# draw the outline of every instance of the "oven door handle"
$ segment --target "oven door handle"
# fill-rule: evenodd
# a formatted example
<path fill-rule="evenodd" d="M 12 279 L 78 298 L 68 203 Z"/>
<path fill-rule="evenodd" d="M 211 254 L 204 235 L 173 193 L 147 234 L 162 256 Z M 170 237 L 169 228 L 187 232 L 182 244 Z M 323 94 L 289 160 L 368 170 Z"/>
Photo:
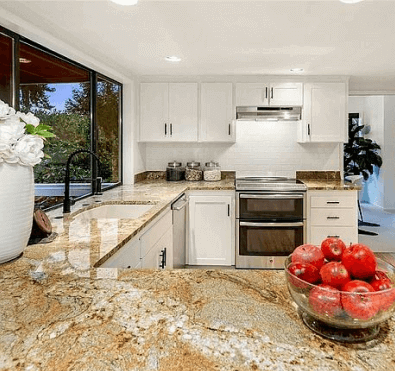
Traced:
<path fill-rule="evenodd" d="M 240 194 L 239 198 L 246 199 L 303 199 L 305 195 L 301 194 Z"/>
<path fill-rule="evenodd" d="M 304 225 L 304 222 L 284 223 L 278 223 L 274 222 L 270 223 L 247 222 L 239 222 L 240 227 L 241 226 L 252 227 L 300 227 Z"/>

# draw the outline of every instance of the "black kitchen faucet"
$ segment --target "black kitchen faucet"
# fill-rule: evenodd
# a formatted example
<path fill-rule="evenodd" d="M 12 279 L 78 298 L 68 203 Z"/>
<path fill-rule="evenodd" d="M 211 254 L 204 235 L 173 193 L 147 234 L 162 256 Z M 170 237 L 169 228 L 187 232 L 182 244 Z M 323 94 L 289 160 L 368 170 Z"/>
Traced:
<path fill-rule="evenodd" d="M 95 159 L 97 164 L 99 168 L 99 172 L 101 172 L 101 164 L 99 159 L 96 154 L 89 150 L 84 149 L 80 149 L 75 151 L 69 155 L 66 165 L 65 183 L 65 187 L 63 207 L 63 213 L 69 213 L 71 204 L 70 199 L 70 167 L 72 158 L 76 155 L 80 153 L 87 153 L 91 155 Z M 101 194 L 101 185 L 102 177 L 97 177 L 93 179 L 93 194 L 97 195 Z"/>

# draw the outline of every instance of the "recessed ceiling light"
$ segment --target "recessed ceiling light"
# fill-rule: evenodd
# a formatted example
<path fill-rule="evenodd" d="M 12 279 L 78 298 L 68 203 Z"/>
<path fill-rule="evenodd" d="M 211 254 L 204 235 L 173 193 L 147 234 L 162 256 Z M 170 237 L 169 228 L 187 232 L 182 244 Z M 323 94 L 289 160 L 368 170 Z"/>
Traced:
<path fill-rule="evenodd" d="M 181 58 L 180 58 L 176 56 L 167 56 L 166 55 L 165 60 L 172 62 L 177 62 L 181 61 Z"/>
<path fill-rule="evenodd" d="M 302 68 L 293 68 L 289 70 L 292 72 L 302 72 L 305 70 Z"/>
<path fill-rule="evenodd" d="M 21 63 L 25 63 L 26 64 L 31 63 L 31 60 L 24 58 L 19 58 L 19 62 Z"/>
<path fill-rule="evenodd" d="M 362 1 L 364 0 L 339 0 L 344 3 L 349 4 L 357 3 Z"/>
<path fill-rule="evenodd" d="M 119 5 L 126 5 L 124 6 L 131 5 L 136 5 L 138 1 L 139 0 L 110 0 L 110 1 Z"/>

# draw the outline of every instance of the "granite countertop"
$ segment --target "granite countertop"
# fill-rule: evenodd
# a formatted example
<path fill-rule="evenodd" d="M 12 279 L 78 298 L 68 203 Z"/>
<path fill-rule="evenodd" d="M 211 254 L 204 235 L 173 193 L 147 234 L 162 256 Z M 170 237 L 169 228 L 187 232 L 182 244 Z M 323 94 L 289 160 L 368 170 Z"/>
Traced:
<path fill-rule="evenodd" d="M 0 370 L 79 370 L 123 370 L 132 371 L 159 370 L 163 371 L 214 370 L 244 371 L 249 370 L 353 370 L 392 370 L 395 366 L 395 316 L 385 325 L 377 339 L 357 345 L 344 345 L 323 339 L 306 328 L 300 318 L 287 290 L 283 271 L 235 270 L 200 270 L 196 269 L 164 271 L 93 268 L 94 263 L 117 243 L 127 238 L 165 208 L 185 190 L 234 190 L 233 180 L 225 180 L 217 183 L 188 183 L 144 182 L 131 186 L 123 186 L 104 193 L 100 198 L 104 202 L 153 203 L 153 208 L 138 222 L 127 221 L 107 224 L 108 234 L 104 233 L 98 219 L 86 225 L 80 222 L 73 224 L 75 213 L 65 220 L 56 218 L 62 210 L 54 211 L 51 216 L 59 236 L 53 243 L 28 246 L 22 257 L 11 262 L 0 265 L 0 283 L 2 290 L 0 304 Z M 95 204 L 97 197 L 81 200 L 74 210 L 86 203 Z M 383 254 L 391 263 L 395 263 L 394 255 Z"/>
<path fill-rule="evenodd" d="M 80 253 L 62 250 L 60 246 L 58 250 L 49 253 L 40 259 L 35 258 L 30 249 L 20 259 L 0 266 L 0 282 L 2 289 L 0 305 L 0 370 L 62 370 L 94 371 L 105 370 L 144 371 L 152 370 L 169 371 L 222 370 L 226 371 L 269 370 L 293 370 L 297 371 L 324 370 L 354 371 L 391 370 L 395 367 L 395 317 L 384 325 L 378 339 L 356 345 L 346 345 L 323 339 L 305 327 L 300 318 L 287 290 L 283 271 L 235 270 L 200 270 L 196 269 L 164 271 L 126 270 L 111 268 L 85 268 L 79 264 Z"/>
<path fill-rule="evenodd" d="M 352 190 L 361 190 L 361 187 L 352 183 L 343 181 L 344 180 L 330 180 L 312 179 L 306 180 L 308 179 L 302 179 L 303 183 L 306 185 L 308 190 L 345 190 L 343 191 Z"/>

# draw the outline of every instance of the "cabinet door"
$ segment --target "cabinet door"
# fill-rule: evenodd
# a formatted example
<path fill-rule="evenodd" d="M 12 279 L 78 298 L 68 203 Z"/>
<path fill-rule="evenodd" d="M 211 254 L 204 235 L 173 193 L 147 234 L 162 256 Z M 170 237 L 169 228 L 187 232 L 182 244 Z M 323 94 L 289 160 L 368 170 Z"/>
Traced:
<path fill-rule="evenodd" d="M 188 261 L 189 265 L 231 265 L 232 243 L 232 217 L 231 212 L 232 200 L 232 196 L 190 196 L 189 201 L 189 247 Z"/>
<path fill-rule="evenodd" d="M 269 84 L 263 83 L 236 83 L 236 106 L 267 106 L 269 103 Z"/>
<path fill-rule="evenodd" d="M 173 242 L 172 233 L 172 229 L 169 229 L 157 242 L 148 252 L 141 260 L 141 264 L 143 269 L 160 269 L 162 260 L 162 254 L 166 248 L 166 257 L 165 261 L 166 263 L 165 268 L 170 269 L 173 267 L 172 262 L 173 255 L 172 254 L 172 248 Z"/>
<path fill-rule="evenodd" d="M 138 238 L 135 238 L 122 247 L 121 249 L 112 256 L 99 267 L 103 268 L 135 268 L 139 266 L 140 260 L 140 242 Z"/>
<path fill-rule="evenodd" d="M 198 125 L 197 112 L 198 92 L 197 83 L 169 83 L 169 136 L 172 141 L 197 141 L 197 131 Z"/>
<path fill-rule="evenodd" d="M 169 100 L 168 83 L 140 83 L 140 141 L 163 141 L 167 140 L 169 131 L 168 114 L 168 104 Z"/>
<path fill-rule="evenodd" d="M 307 132 L 306 140 L 312 142 L 347 142 L 347 134 L 346 87 L 345 83 L 311 83 L 305 84 L 304 111 L 304 125 Z"/>
<path fill-rule="evenodd" d="M 270 106 L 302 106 L 303 102 L 303 83 L 270 83 Z"/>
<path fill-rule="evenodd" d="M 235 131 L 232 122 L 232 83 L 201 83 L 201 141 L 212 142 L 235 142 Z"/>

